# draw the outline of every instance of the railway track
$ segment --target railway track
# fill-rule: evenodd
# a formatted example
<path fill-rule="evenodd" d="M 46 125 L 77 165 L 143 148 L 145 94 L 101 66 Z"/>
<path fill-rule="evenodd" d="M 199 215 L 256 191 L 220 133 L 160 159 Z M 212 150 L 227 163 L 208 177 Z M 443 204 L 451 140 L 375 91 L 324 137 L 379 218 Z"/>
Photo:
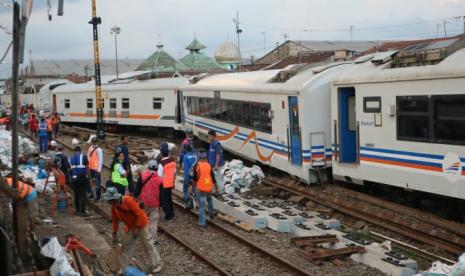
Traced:
<path fill-rule="evenodd" d="M 167 224 L 159 224 L 158 229 L 190 251 L 198 258 L 208 264 L 221 275 L 259 275 L 264 268 L 273 271 L 272 275 L 312 275 L 310 272 L 281 256 L 275 254 L 258 244 L 228 229 L 214 220 L 207 219 L 209 229 L 205 232 L 199 228 L 197 222 L 197 214 L 194 212 L 185 212 L 181 203 L 175 201 L 174 203 L 178 210 L 176 220 L 183 224 L 182 233 L 178 234 L 180 230 L 177 223 Z M 89 201 L 89 206 L 97 213 L 111 221 L 109 210 L 99 204 Z M 216 246 L 219 248 L 228 248 L 225 256 L 217 256 L 208 251 L 211 246 Z M 244 270 L 238 269 L 235 264 L 245 261 L 246 259 L 250 259 L 251 266 Z M 58 142 L 62 144 L 70 151 L 74 148 L 62 139 L 54 139 Z M 202 235 L 203 239 L 197 239 L 194 245 L 191 239 L 185 239 L 190 235 Z M 111 172 L 108 162 L 104 162 L 104 167 L 107 173 Z M 242 256 L 243 252 L 247 252 L 247 256 Z M 136 158 L 132 156 L 133 162 Z"/>
<path fill-rule="evenodd" d="M 263 184 L 282 189 L 295 194 L 301 195 L 316 203 L 326 206 L 342 214 L 350 216 L 367 222 L 408 238 L 414 240 L 439 248 L 455 255 L 461 254 L 465 249 L 465 242 L 464 238 L 453 234 L 445 235 L 445 230 L 439 229 L 430 224 L 422 223 L 422 224 L 406 221 L 390 212 L 388 212 L 384 209 L 374 210 L 368 205 L 360 203 L 355 203 L 336 196 L 332 196 L 326 193 L 317 193 L 300 185 L 298 181 L 291 179 L 280 179 L 269 177 L 263 181 Z M 377 202 L 381 207 L 383 203 Z M 369 201 L 375 201 L 373 198 Z"/>

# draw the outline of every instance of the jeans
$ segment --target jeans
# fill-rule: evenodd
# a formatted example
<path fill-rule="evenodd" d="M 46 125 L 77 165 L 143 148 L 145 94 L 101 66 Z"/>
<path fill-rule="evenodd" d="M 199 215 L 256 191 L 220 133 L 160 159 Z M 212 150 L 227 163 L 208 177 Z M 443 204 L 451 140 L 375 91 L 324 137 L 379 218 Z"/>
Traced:
<path fill-rule="evenodd" d="M 94 182 L 95 186 L 95 194 L 96 198 L 95 198 L 97 201 L 100 200 L 101 196 L 101 173 L 97 171 L 94 170 L 90 170 L 90 174 L 93 182 Z"/>
<path fill-rule="evenodd" d="M 189 187 L 191 184 L 191 180 L 188 176 L 187 180 L 185 176 L 183 184 L 183 199 L 185 203 L 187 203 L 189 199 L 190 194 L 189 193 Z M 193 185 L 193 193 L 195 198 L 198 199 L 198 194 L 197 185 Z"/>
<path fill-rule="evenodd" d="M 130 230 L 126 233 L 124 235 L 122 239 L 122 255 L 120 261 L 121 267 L 127 267 L 130 263 L 130 258 L 133 257 L 133 252 L 136 246 L 137 239 L 141 242 L 144 250 L 150 258 L 152 266 L 152 269 L 161 264 L 161 259 L 159 254 L 154 244 L 153 239 L 149 231 L 148 226 L 145 227 L 137 232 L 133 230 Z"/>
<path fill-rule="evenodd" d="M 59 124 L 55 124 L 57 125 L 54 125 L 53 130 L 54 128 L 53 133 L 54 131 L 54 137 L 57 137 L 58 135 L 59 128 Z"/>
<path fill-rule="evenodd" d="M 89 184 L 87 176 L 83 175 L 79 176 L 75 177 L 77 178 L 72 178 L 72 180 L 74 191 L 75 209 L 77 213 L 85 213 L 86 209 L 87 197 L 87 191 Z"/>
<path fill-rule="evenodd" d="M 221 194 L 222 193 L 224 193 L 224 189 L 222 181 L 221 169 L 223 168 L 219 167 L 217 168 L 219 169 L 214 169 L 213 167 L 216 182 L 217 186 L 217 192 Z"/>
<path fill-rule="evenodd" d="M 40 153 L 46 153 L 48 148 L 48 138 L 46 137 L 39 137 L 39 145 Z"/>
<path fill-rule="evenodd" d="M 161 205 L 165 214 L 165 220 L 170 220 L 174 218 L 174 214 L 172 196 L 172 188 L 165 188 L 162 186 L 160 186 L 160 199 Z"/>
<path fill-rule="evenodd" d="M 198 211 L 199 219 L 199 224 L 202 226 L 206 226 L 205 207 L 206 201 L 208 204 L 208 212 L 210 216 L 213 216 L 214 214 L 213 204 L 211 194 L 209 193 L 200 192 L 199 195 L 199 213 Z"/>

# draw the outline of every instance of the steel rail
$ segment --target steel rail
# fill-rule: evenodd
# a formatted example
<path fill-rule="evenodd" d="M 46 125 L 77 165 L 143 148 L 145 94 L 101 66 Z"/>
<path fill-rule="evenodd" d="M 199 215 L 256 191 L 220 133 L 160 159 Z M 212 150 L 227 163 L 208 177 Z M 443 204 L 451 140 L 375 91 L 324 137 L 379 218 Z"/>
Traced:
<path fill-rule="evenodd" d="M 274 182 L 268 179 L 264 179 L 262 183 L 285 190 L 292 193 L 304 196 L 312 201 L 326 206 L 340 213 L 365 221 L 396 233 L 409 238 L 415 240 L 440 248 L 450 253 L 457 255 L 461 254 L 464 248 L 443 240 L 438 239 L 419 231 L 412 229 L 410 229 L 396 222 L 386 220 L 370 213 L 364 212 L 352 207 L 330 199 L 320 197 L 302 188 L 292 187 Z"/>
<path fill-rule="evenodd" d="M 158 230 L 177 242 L 182 246 L 188 250 L 194 255 L 209 265 L 221 275 L 230 276 L 232 275 L 206 256 L 202 255 L 199 251 L 192 247 L 180 237 L 169 231 L 164 227 L 162 225 L 158 225 Z M 89 201 L 87 203 L 95 212 L 103 217 L 111 222 L 111 214 L 99 206 L 95 202 Z M 54 139 L 68 149 L 72 151 L 73 147 L 65 143 L 60 139 Z M 110 167 L 104 163 L 103 166 L 110 171 Z M 27 133 L 22 132 L 30 138 L 32 138 Z M 71 187 L 68 187 L 70 191 L 72 191 Z M 102 188 L 106 188 L 103 185 Z"/>

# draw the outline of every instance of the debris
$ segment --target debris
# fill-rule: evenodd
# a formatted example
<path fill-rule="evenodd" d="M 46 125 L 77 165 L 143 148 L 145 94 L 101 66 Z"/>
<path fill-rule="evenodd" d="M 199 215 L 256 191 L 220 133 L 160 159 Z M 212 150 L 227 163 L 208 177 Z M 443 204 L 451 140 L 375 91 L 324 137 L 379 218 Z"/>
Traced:
<path fill-rule="evenodd" d="M 11 139 L 11 132 L 0 128 L 0 159 L 1 163 L 5 165 L 9 168 L 13 167 L 12 166 L 11 152 L 12 148 Z M 34 143 L 30 139 L 19 136 L 18 147 L 19 156 L 25 156 L 29 155 L 33 153 L 37 153 L 37 148 Z"/>
<path fill-rule="evenodd" d="M 57 237 L 52 237 L 41 249 L 41 253 L 43 256 L 55 259 L 55 261 L 50 269 L 50 275 L 76 276 L 80 275 L 72 268 L 68 259 L 68 255 L 64 249 L 60 244 Z"/>

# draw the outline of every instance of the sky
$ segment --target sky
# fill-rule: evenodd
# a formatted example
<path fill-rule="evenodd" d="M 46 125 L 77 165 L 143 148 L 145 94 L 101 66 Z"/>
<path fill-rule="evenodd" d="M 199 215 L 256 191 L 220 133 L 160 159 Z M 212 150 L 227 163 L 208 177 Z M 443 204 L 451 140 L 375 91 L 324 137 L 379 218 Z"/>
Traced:
<path fill-rule="evenodd" d="M 287 38 L 296 40 L 402 40 L 429 37 L 444 36 L 443 20 L 445 21 L 447 36 L 463 32 L 463 21 L 454 17 L 465 16 L 465 0 L 276 0 L 97 0 L 97 13 L 102 19 L 102 23 L 99 27 L 100 43 L 100 53 L 102 58 L 113 58 L 115 53 L 114 46 L 114 38 L 109 31 L 115 24 L 121 27 L 121 33 L 118 37 L 118 52 L 120 58 L 146 58 L 155 50 L 157 41 L 161 40 L 165 45 L 164 49 L 174 57 L 179 58 L 186 54 L 185 46 L 196 36 L 200 42 L 208 47 L 203 51 L 211 57 L 220 44 L 226 41 L 238 43 L 233 20 L 238 10 L 240 27 L 243 31 L 239 38 L 243 57 L 259 57 Z M 65 0 L 64 17 L 57 16 L 57 0 L 51 0 L 53 17 L 52 21 L 48 21 L 46 0 L 34 0 L 33 11 L 27 27 L 25 62 L 29 61 L 29 49 L 33 59 L 89 59 L 93 58 L 92 37 L 92 27 L 88 22 L 91 17 L 91 0 Z M 10 4 L 12 0 L 0 0 L 0 25 L 11 30 L 11 8 L 6 8 L 1 2 Z M 6 32 L 0 29 L 0 57 L 3 56 L 11 38 Z M 10 70 L 8 64 L 2 64 L 0 68 L 0 76 Z M 5 62 L 11 61 L 9 55 Z"/>

